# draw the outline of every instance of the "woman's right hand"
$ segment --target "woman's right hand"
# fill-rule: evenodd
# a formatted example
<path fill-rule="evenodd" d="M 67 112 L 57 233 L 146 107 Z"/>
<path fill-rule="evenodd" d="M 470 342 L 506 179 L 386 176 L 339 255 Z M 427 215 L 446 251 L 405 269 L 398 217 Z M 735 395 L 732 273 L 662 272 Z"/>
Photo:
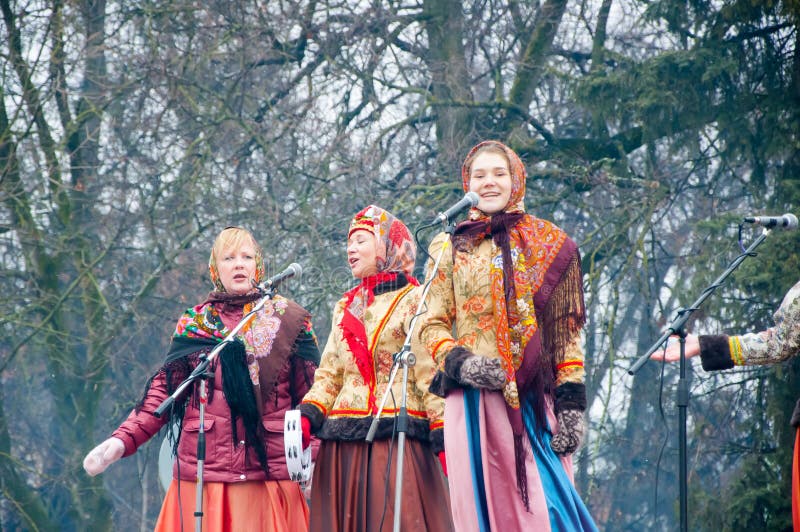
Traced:
<path fill-rule="evenodd" d="M 125 449 L 123 441 L 115 437 L 111 437 L 104 441 L 89 452 L 84 459 L 83 466 L 86 472 L 91 476 L 95 476 L 101 473 L 110 465 L 118 460 L 123 456 Z"/>
<path fill-rule="evenodd" d="M 680 360 L 680 343 L 677 336 L 673 336 L 669 338 L 676 341 L 670 341 L 665 350 L 656 350 L 650 357 L 652 360 L 674 362 Z M 685 352 L 685 358 L 688 359 L 700 354 L 699 336 L 692 334 L 686 335 Z"/>

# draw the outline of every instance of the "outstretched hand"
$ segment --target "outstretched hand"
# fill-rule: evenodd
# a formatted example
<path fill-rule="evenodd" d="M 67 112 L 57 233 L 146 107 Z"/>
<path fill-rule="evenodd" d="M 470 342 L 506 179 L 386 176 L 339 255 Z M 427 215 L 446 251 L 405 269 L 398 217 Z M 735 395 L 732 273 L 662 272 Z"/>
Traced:
<path fill-rule="evenodd" d="M 676 335 L 669 338 L 676 341 L 668 343 L 667 349 L 657 350 L 649 357 L 653 360 L 671 362 L 679 361 L 680 357 L 680 344 Z M 685 358 L 688 359 L 700 354 L 700 346 L 698 336 L 693 334 L 686 335 L 685 352 Z"/>
<path fill-rule="evenodd" d="M 123 456 L 125 449 L 123 441 L 115 437 L 111 437 L 104 441 L 89 452 L 84 459 L 83 466 L 86 472 L 91 476 L 95 476 L 101 473 L 110 465 L 118 460 Z"/>

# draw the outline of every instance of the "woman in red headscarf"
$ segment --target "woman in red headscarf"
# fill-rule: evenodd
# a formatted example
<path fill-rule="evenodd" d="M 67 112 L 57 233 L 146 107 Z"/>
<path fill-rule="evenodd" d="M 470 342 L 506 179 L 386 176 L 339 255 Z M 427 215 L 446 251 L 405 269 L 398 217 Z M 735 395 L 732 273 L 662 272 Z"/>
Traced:
<path fill-rule="evenodd" d="M 577 245 L 556 225 L 525 213 L 524 202 L 526 170 L 515 152 L 498 141 L 485 141 L 472 149 L 462 167 L 463 189 L 478 194 L 480 203 L 469 211 L 468 220 L 457 225 L 451 245 L 443 232 L 431 242 L 430 255 L 435 258 L 445 246 L 439 270 L 431 282 L 428 312 L 421 316 L 420 338 L 437 362 L 438 370 L 430 389 L 446 398 L 445 447 L 450 464 L 458 463 L 462 466 L 450 469 L 449 482 L 455 528 L 460 531 L 497 530 L 596 530 L 595 524 L 572 484 L 572 455 L 581 443 L 585 429 L 584 413 L 586 402 L 580 332 L 585 320 L 581 267 Z"/>
<path fill-rule="evenodd" d="M 333 326 L 311 389 L 305 396 L 300 407 L 305 431 L 311 430 L 322 440 L 311 487 L 311 530 L 328 532 L 391 530 L 394 519 L 394 497 L 396 450 L 393 446 L 395 423 L 403 391 L 402 372 L 387 390 L 394 354 L 400 351 L 406 339 L 409 323 L 416 310 L 419 298 L 418 283 L 413 274 L 416 248 L 407 227 L 390 213 L 376 206 L 369 206 L 355 215 L 349 227 L 347 254 L 349 268 L 359 284 L 344 294 L 335 307 L 332 319 Z M 443 400 L 427 390 L 435 369 L 431 356 L 414 341 L 411 346 L 417 363 L 409 368 L 406 390 L 409 422 L 404 454 L 401 526 L 402 530 L 451 531 L 447 489 L 436 458 L 437 453 L 444 467 L 442 426 Z M 383 409 L 373 444 L 367 443 L 365 439 L 383 396 L 392 393 Z"/>
<path fill-rule="evenodd" d="M 293 301 L 277 295 L 263 305 L 209 366 L 208 398 L 203 423 L 206 441 L 203 469 L 203 530 L 251 530 L 301 532 L 308 530 L 309 508 L 298 484 L 289 479 L 284 453 L 284 413 L 296 405 L 310 386 L 320 356 L 308 312 Z M 112 436 L 89 452 L 83 461 L 86 472 L 94 477 L 118 459 L 131 455 L 172 419 L 182 427 L 174 448 L 177 456 L 171 485 L 166 493 L 155 531 L 192 530 L 195 524 L 198 433 L 200 426 L 198 393 L 195 388 L 159 419 L 152 414 L 196 368 L 201 355 L 208 354 L 263 297 L 253 286 L 264 279 L 262 251 L 247 230 L 233 226 L 220 232 L 213 246 L 208 268 L 215 288 L 204 302 L 187 310 L 178 321 L 165 362 L 147 384 L 144 397 Z"/>

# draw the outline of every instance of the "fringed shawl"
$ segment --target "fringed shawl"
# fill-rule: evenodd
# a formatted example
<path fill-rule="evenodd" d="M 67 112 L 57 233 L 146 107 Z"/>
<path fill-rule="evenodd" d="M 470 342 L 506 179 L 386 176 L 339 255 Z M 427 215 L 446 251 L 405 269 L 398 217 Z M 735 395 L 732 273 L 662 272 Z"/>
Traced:
<path fill-rule="evenodd" d="M 497 348 L 507 375 L 503 393 L 515 438 L 518 489 L 527 506 L 528 501 L 521 441 L 524 431 L 520 407 L 520 397 L 529 393 L 535 397 L 536 426 L 541 431 L 545 425 L 545 397 L 553 395 L 557 364 L 563 361 L 568 345 L 586 322 L 579 251 L 576 244 L 560 228 L 549 222 L 524 213 L 525 182 L 527 175 L 524 165 L 513 150 L 496 141 L 488 141 L 473 147 L 462 168 L 462 183 L 465 191 L 469 191 L 470 169 L 467 164 L 474 153 L 489 146 L 502 151 L 508 159 L 512 185 L 510 199 L 505 210 L 490 216 L 475 208 L 470 209 L 469 220 L 458 224 L 453 239 L 453 252 L 467 251 L 489 236 L 493 245 L 490 279 Z"/>
<path fill-rule="evenodd" d="M 253 447 L 265 472 L 267 467 L 263 428 L 261 421 L 263 406 L 275 386 L 280 369 L 294 352 L 298 335 L 310 325 L 310 314 L 296 303 L 281 296 L 276 296 L 256 312 L 248 324 L 238 334 L 236 340 L 228 344 L 219 354 L 219 362 L 222 367 L 223 393 L 230 408 L 234 443 L 239 440 L 236 430 L 236 419 L 241 417 L 245 427 L 245 444 Z M 239 296 L 213 291 L 204 303 L 188 309 L 178 321 L 164 364 L 148 382 L 145 395 L 154 377 L 164 372 L 168 394 L 173 393 L 199 362 L 200 357 L 207 354 L 230 333 L 220 318 L 220 308 L 240 306 L 245 316 L 262 296 L 256 291 Z M 179 402 L 172 413 L 173 419 L 182 420 L 187 402 Z M 195 385 L 190 395 L 197 405 L 197 390 Z"/>

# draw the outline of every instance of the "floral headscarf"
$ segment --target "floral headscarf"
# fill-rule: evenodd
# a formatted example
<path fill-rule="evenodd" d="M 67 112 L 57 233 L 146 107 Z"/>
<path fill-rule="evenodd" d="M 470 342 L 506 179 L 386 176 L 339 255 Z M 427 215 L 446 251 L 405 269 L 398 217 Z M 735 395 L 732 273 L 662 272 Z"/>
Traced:
<path fill-rule="evenodd" d="M 357 213 L 351 221 L 348 233 L 348 238 L 355 230 L 366 230 L 372 232 L 376 241 L 376 264 L 378 272 L 402 272 L 409 276 L 413 275 L 416 253 L 416 247 L 408 229 L 400 220 L 384 209 L 373 205 L 369 205 Z"/>

